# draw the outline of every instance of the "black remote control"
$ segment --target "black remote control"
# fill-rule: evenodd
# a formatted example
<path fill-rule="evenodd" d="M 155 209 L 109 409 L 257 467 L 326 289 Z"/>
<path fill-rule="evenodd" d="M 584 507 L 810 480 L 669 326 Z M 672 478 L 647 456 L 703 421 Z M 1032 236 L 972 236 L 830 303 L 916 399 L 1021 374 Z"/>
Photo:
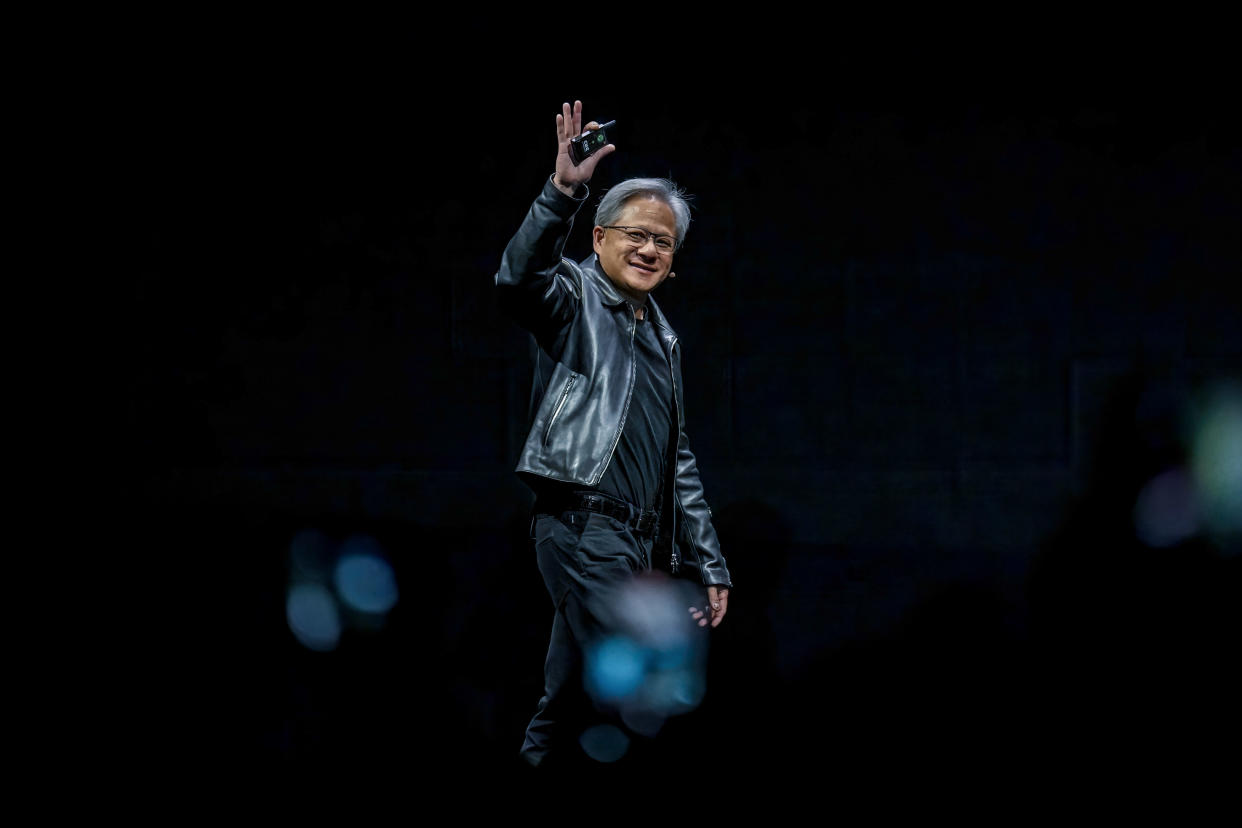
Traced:
<path fill-rule="evenodd" d="M 571 139 L 570 146 L 570 155 L 575 165 L 579 165 L 587 158 L 601 148 L 607 145 L 609 141 L 606 131 L 614 126 L 617 121 L 613 120 L 602 125 L 597 129 L 589 131 L 582 135 Z"/>

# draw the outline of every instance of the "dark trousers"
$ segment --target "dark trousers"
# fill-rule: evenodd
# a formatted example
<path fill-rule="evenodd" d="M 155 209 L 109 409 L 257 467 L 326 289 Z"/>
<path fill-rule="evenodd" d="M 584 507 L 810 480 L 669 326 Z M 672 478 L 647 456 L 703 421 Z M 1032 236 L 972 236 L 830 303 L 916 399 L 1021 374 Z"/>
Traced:
<path fill-rule="evenodd" d="M 544 693 L 526 731 L 520 756 L 531 765 L 566 765 L 587 761 L 579 742 L 584 732 L 595 725 L 618 725 L 616 713 L 597 703 L 584 689 L 584 661 L 587 649 L 606 639 L 618 626 L 615 608 L 619 594 L 635 577 L 650 570 L 651 538 L 636 534 L 630 527 L 610 517 L 585 511 L 569 511 L 556 514 L 536 514 L 532 524 L 537 563 L 555 610 L 545 668 Z"/>

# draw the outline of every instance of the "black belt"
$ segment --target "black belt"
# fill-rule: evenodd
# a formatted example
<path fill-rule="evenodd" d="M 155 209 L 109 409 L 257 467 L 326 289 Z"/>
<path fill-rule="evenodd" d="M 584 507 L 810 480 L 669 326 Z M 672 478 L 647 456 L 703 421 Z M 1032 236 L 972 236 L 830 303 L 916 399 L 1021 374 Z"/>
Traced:
<path fill-rule="evenodd" d="M 577 491 L 558 495 L 550 502 L 540 502 L 537 507 L 542 511 L 555 512 L 574 510 L 594 512 L 609 516 L 629 526 L 637 533 L 647 535 L 654 533 L 658 520 L 658 512 L 654 510 L 642 510 L 626 501 L 598 492 Z"/>

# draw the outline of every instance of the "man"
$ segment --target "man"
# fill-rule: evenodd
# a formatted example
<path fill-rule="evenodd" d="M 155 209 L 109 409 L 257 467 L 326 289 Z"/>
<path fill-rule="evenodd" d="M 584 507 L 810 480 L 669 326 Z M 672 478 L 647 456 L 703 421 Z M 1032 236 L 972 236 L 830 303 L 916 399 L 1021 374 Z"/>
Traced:
<path fill-rule="evenodd" d="M 600 127 L 594 120 L 583 129 L 580 101 L 556 116 L 558 147 L 555 170 L 507 247 L 495 278 L 503 311 L 533 335 L 538 347 L 532 403 L 533 419 L 516 470 L 536 493 L 532 530 L 539 568 L 556 609 L 545 670 L 545 691 L 526 733 L 521 755 L 531 765 L 553 764 L 577 755 L 591 721 L 600 721 L 601 707 L 582 693 L 588 648 L 604 640 L 619 623 L 615 606 L 626 585 L 659 572 L 701 582 L 698 597 L 677 622 L 709 629 L 718 626 L 726 614 L 731 582 L 685 433 L 679 341 L 649 294 L 672 273 L 672 261 L 690 222 L 688 203 L 673 183 L 662 179 L 629 179 L 613 187 L 599 203 L 592 232 L 594 255 L 578 264 L 561 257 L 574 217 L 589 195 L 588 184 L 598 164 L 616 149 L 611 143 L 576 165 L 570 154 L 570 139 Z"/>

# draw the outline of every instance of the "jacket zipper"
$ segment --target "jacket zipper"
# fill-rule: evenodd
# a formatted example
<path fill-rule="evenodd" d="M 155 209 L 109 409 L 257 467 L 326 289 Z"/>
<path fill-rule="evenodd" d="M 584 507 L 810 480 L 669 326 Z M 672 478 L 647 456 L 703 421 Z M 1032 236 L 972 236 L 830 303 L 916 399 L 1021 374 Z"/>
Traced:
<path fill-rule="evenodd" d="M 577 378 L 577 374 L 571 374 L 566 384 L 550 418 L 546 428 L 543 442 L 545 446 L 547 445 L 553 425 L 561 412 L 566 402 L 572 388 L 575 383 Z"/>
<path fill-rule="evenodd" d="M 677 550 L 677 514 L 680 508 L 680 505 L 674 485 L 673 498 L 672 518 L 673 524 L 673 529 L 670 540 L 670 571 L 672 575 L 678 575 L 680 568 L 680 557 Z M 674 484 L 676 478 L 674 474 Z"/>
<path fill-rule="evenodd" d="M 677 461 L 678 445 L 675 439 L 671 461 L 673 465 L 671 477 L 673 482 L 672 491 L 673 506 L 671 518 L 673 526 L 670 541 L 670 570 L 672 575 L 678 575 L 680 567 L 680 560 L 677 549 L 677 512 L 680 505 L 676 487 L 677 481 Z M 677 370 L 670 370 L 670 377 L 673 390 L 674 424 L 679 441 L 681 431 L 681 414 L 678 402 L 678 391 L 676 381 Z M 675 338 L 669 347 L 670 357 L 670 369 L 677 341 Z"/>
<path fill-rule="evenodd" d="M 624 430 L 636 377 L 636 362 L 634 340 L 636 325 L 633 306 L 627 302 L 626 306 L 630 313 L 629 329 L 630 341 L 630 374 L 625 407 L 623 411 L 619 427 L 608 456 L 610 459 L 614 455 L 621 436 Z M 604 470 L 600 470 L 600 479 L 602 477 Z M 594 482 L 598 483 L 598 477 Z"/>

